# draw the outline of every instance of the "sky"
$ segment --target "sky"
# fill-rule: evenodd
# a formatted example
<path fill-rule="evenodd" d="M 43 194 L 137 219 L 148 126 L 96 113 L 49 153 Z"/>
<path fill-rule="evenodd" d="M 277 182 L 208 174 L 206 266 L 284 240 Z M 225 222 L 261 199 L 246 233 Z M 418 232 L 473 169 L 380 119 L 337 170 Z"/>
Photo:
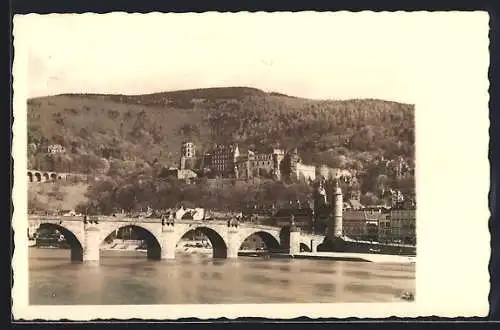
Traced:
<path fill-rule="evenodd" d="M 106 93 L 141 94 L 183 89 L 231 86 L 246 86 L 303 97 L 321 99 L 376 98 L 412 103 L 418 96 L 418 88 L 427 79 L 439 79 L 440 74 L 451 74 L 468 61 L 467 50 L 486 46 L 484 38 L 477 38 L 481 24 L 468 25 L 463 20 L 474 13 L 386 13 L 322 13 L 307 12 L 303 13 L 173 14 L 81 14 L 31 15 L 14 18 L 14 33 L 20 46 L 16 49 L 27 53 L 27 97 L 33 97 L 65 93 Z"/>

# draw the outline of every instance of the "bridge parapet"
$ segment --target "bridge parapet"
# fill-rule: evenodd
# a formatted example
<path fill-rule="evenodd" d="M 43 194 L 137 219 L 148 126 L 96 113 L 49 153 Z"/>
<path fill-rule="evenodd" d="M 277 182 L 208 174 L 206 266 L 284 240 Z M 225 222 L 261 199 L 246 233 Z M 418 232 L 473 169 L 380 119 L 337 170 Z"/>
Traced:
<path fill-rule="evenodd" d="M 152 218 L 144 217 L 115 216 L 95 216 L 95 219 L 100 222 L 119 222 L 142 223 L 162 223 L 162 217 L 156 217 Z M 44 215 L 40 215 L 30 214 L 29 217 L 30 221 L 37 220 L 52 220 L 50 219 L 66 221 L 83 221 L 83 216 Z M 183 219 L 179 220 L 175 220 L 175 223 L 184 224 L 213 225 L 227 225 L 227 221 L 218 219 L 210 220 L 196 220 Z M 244 222 L 238 222 L 236 226 L 241 226 L 251 228 L 257 228 L 271 230 L 275 230 L 282 227 L 278 227 L 255 224 Z"/>
<path fill-rule="evenodd" d="M 266 225 L 262 225 L 249 223 L 242 222 L 240 223 L 246 227 L 251 228 L 261 229 L 272 230 L 277 230 L 277 229 L 281 230 L 281 227 L 270 226 Z"/>
<path fill-rule="evenodd" d="M 169 221 L 165 222 L 162 219 L 162 231 L 165 232 L 174 232 L 175 230 L 175 223 L 173 221 Z"/>

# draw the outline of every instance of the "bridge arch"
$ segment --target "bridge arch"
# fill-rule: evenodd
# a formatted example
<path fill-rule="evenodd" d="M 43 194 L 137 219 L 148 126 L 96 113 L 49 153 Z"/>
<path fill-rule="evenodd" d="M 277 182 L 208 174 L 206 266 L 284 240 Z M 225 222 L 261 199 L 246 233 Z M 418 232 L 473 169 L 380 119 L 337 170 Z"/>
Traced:
<path fill-rule="evenodd" d="M 42 177 L 40 173 L 39 172 L 35 172 L 34 174 L 35 180 L 33 181 L 37 182 L 41 182 L 42 181 Z"/>
<path fill-rule="evenodd" d="M 56 173 L 51 173 L 50 175 L 50 179 L 53 181 L 57 180 L 57 176 Z"/>
<path fill-rule="evenodd" d="M 30 171 L 27 172 L 28 178 L 28 182 L 33 182 L 33 173 Z"/>
<path fill-rule="evenodd" d="M 247 234 L 243 238 L 239 244 L 239 250 L 241 250 L 244 243 L 253 236 L 257 236 L 264 244 L 269 251 L 275 251 L 279 249 L 280 249 L 280 239 L 279 235 L 274 235 L 269 232 L 266 231 L 261 229 L 257 229 Z"/>
<path fill-rule="evenodd" d="M 181 234 L 179 238 L 176 243 L 176 246 L 181 239 L 191 232 L 196 231 L 200 232 L 206 236 L 210 242 L 212 247 L 213 253 L 213 258 L 227 258 L 227 252 L 228 246 L 226 242 L 222 236 L 215 230 L 211 228 L 204 226 L 198 226 L 193 228 L 189 228 Z"/>
<path fill-rule="evenodd" d="M 303 242 L 301 242 L 300 245 L 300 252 L 311 252 L 311 248 L 310 246 Z"/>
<path fill-rule="evenodd" d="M 52 230 L 58 230 L 64 237 L 71 251 L 71 261 L 83 261 L 83 246 L 81 240 L 77 236 L 77 235 L 67 228 L 62 225 L 58 224 L 50 223 L 42 223 L 38 226 L 37 231 L 45 229 Z"/>
<path fill-rule="evenodd" d="M 47 173 L 43 173 L 43 177 L 44 181 L 49 181 L 49 174 Z"/>
<path fill-rule="evenodd" d="M 119 230 L 124 229 L 133 229 L 137 236 L 145 243 L 147 251 L 147 258 L 153 260 L 161 260 L 161 246 L 159 238 L 150 230 L 143 226 L 135 224 L 121 224 L 114 227 L 110 230 L 108 230 L 106 235 L 102 237 L 101 245 L 115 233 Z"/>

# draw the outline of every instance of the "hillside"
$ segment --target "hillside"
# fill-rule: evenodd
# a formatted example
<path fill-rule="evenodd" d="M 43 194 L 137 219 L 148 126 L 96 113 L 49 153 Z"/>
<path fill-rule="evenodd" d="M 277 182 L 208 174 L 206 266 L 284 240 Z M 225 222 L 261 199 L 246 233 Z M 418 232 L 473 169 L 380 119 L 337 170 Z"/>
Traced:
<path fill-rule="evenodd" d="M 414 109 L 411 105 L 379 100 L 355 100 L 333 101 L 309 100 L 276 93 L 266 93 L 257 89 L 242 87 L 189 90 L 130 96 L 121 95 L 71 94 L 28 99 L 28 121 L 29 167 L 67 172 L 73 171 L 86 173 L 111 171 L 116 166 L 135 166 L 139 163 L 159 163 L 167 165 L 177 165 L 181 141 L 191 139 L 197 144 L 199 151 L 209 148 L 213 143 L 226 143 L 234 141 L 245 147 L 258 147 L 278 144 L 286 148 L 296 147 L 306 163 L 351 166 L 365 168 L 373 161 L 374 157 L 383 155 L 391 159 L 399 155 L 411 160 L 414 152 Z M 48 144 L 61 144 L 68 150 L 65 155 L 54 156 L 45 154 Z"/>
<path fill-rule="evenodd" d="M 59 210 L 74 210 L 79 204 L 87 202 L 85 195 L 88 188 L 88 184 L 81 183 L 75 184 L 61 183 L 56 185 L 50 184 L 28 185 L 28 192 L 29 200 L 28 207 L 31 209 L 41 209 L 55 212 Z"/>

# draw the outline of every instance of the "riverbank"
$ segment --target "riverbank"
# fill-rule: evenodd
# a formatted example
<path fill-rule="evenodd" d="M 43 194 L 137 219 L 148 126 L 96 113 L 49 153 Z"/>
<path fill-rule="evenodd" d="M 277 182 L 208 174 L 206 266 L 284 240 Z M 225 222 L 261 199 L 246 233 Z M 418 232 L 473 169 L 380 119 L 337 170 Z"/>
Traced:
<path fill-rule="evenodd" d="M 411 264 L 416 262 L 416 256 L 402 256 L 398 255 L 376 254 L 353 253 L 335 252 L 302 252 L 291 256 L 289 253 L 272 253 L 260 251 L 239 251 L 238 256 L 253 257 L 282 258 L 306 259 L 315 260 L 349 261 L 383 263 L 394 263 Z"/>
<path fill-rule="evenodd" d="M 264 251 L 243 250 L 239 251 L 238 255 L 244 257 L 261 257 L 277 259 L 286 259 L 290 258 L 299 259 L 322 260 L 343 261 L 371 262 L 374 263 L 389 263 L 412 264 L 416 262 L 416 256 L 389 255 L 385 254 L 354 253 L 336 252 L 302 252 L 291 256 L 289 253 L 280 253 Z M 127 244 L 118 244 L 108 244 L 101 246 L 101 250 L 106 251 L 115 251 L 119 252 L 134 251 L 146 253 L 147 249 L 135 245 Z M 191 254 L 209 256 L 213 253 L 212 248 L 188 247 L 183 246 L 176 248 L 176 253 L 185 254 Z M 44 247 L 30 246 L 34 248 L 42 248 Z"/>
<path fill-rule="evenodd" d="M 332 260 L 355 261 L 359 261 L 381 263 L 416 263 L 416 256 L 391 255 L 385 254 L 377 254 L 355 253 L 333 252 L 304 252 L 294 255 L 293 258 L 302 259 L 327 259 Z"/>

